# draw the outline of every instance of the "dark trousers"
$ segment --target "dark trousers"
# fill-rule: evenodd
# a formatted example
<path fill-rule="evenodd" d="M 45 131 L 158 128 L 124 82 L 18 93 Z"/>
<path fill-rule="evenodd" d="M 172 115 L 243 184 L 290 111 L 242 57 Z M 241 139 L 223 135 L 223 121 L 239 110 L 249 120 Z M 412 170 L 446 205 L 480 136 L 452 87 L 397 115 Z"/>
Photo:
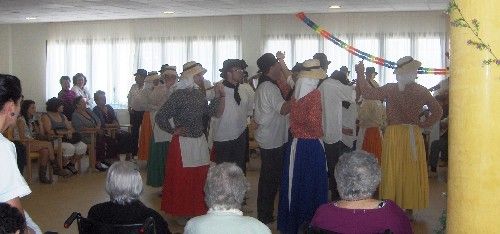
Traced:
<path fill-rule="evenodd" d="M 26 148 L 21 142 L 17 141 L 13 141 L 14 144 L 16 149 L 17 157 L 17 162 L 18 168 L 22 176 L 24 169 L 24 168 L 27 162 L 27 155 Z"/>
<path fill-rule="evenodd" d="M 138 148 L 139 130 L 143 119 L 144 111 L 131 111 L 130 114 L 131 135 L 132 139 L 132 153 L 133 155 L 137 155 Z"/>
<path fill-rule="evenodd" d="M 227 141 L 217 142 L 219 141 L 214 141 L 215 152 L 216 154 L 215 162 L 218 164 L 226 162 L 236 163 L 243 171 L 246 175 L 246 162 L 245 153 L 247 144 L 246 143 L 246 136 L 244 131 L 238 138 L 233 140 Z"/>
<path fill-rule="evenodd" d="M 344 144 L 342 141 L 338 141 L 337 143 L 331 144 L 324 143 L 325 150 L 327 162 L 328 171 L 329 189 L 331 192 L 331 200 L 334 201 L 339 200 L 340 198 L 337 188 L 337 184 L 334 175 L 334 170 L 340 156 L 345 153 L 348 152 L 352 151 L 352 149 Z"/>
<path fill-rule="evenodd" d="M 441 153 L 441 159 L 446 162 L 448 161 L 448 135 L 446 134 L 442 136 L 437 140 L 436 140 L 431 143 L 429 159 L 429 163 L 431 168 L 431 171 L 436 172 L 436 169 L 439 158 L 439 154 Z"/>
<path fill-rule="evenodd" d="M 96 161 L 99 162 L 110 162 L 114 160 L 118 159 L 118 153 L 117 153 L 119 145 L 117 143 L 116 139 L 110 136 L 102 135 L 97 135 L 96 138 L 95 150 L 96 152 Z"/>
<path fill-rule="evenodd" d="M 258 215 L 258 219 L 265 224 L 269 223 L 273 221 L 274 205 L 275 198 L 279 189 L 282 170 L 282 163 L 284 151 L 284 146 L 272 149 L 260 149 L 261 159 L 261 167 L 259 181 L 258 186 L 257 209 Z"/>

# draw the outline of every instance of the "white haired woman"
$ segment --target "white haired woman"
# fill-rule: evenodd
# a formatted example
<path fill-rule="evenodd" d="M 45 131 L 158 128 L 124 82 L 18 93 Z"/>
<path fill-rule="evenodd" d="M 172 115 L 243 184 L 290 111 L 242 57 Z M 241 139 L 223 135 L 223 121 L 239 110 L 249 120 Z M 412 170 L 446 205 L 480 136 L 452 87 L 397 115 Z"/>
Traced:
<path fill-rule="evenodd" d="M 385 100 L 387 104 L 386 113 L 388 126 L 385 130 L 382 145 L 382 155 L 381 159 L 382 177 L 380 188 L 380 198 L 393 200 L 411 215 L 413 209 L 422 209 L 429 206 L 429 192 L 426 155 L 421 129 L 430 127 L 441 118 L 443 112 L 441 106 L 425 87 L 416 83 L 417 73 L 421 63 L 410 56 L 406 56 L 398 60 L 395 71 L 397 83 L 389 83 L 381 87 L 371 87 L 364 75 L 364 65 L 361 61 L 356 67 L 357 82 L 360 87 L 361 94 L 365 99 L 380 100 Z M 422 121 L 419 116 L 424 105 L 428 107 L 431 115 Z"/>
<path fill-rule="evenodd" d="M 341 200 L 335 202 L 324 204 L 317 209 L 311 223 L 311 227 L 338 233 L 383 233 L 388 229 L 393 233 L 412 233 L 410 222 L 403 210 L 391 200 L 379 200 L 372 198 L 381 180 L 381 171 L 377 160 L 373 155 L 363 151 L 355 151 L 341 156 L 335 167 L 335 178 L 337 182 L 337 187 Z"/>
<path fill-rule="evenodd" d="M 190 234 L 199 234 L 236 233 L 271 233 L 270 229 L 265 225 L 253 217 L 243 216 L 243 212 L 240 209 L 246 193 L 249 188 L 248 182 L 241 168 L 235 164 L 226 162 L 214 166 L 209 169 L 204 189 L 205 193 L 205 201 L 209 209 L 207 214 L 193 218 L 188 222 L 183 233 Z"/>
<path fill-rule="evenodd" d="M 147 218 L 153 217 L 155 222 L 156 233 L 160 234 L 165 233 L 170 233 L 167 222 L 154 210 L 145 206 L 139 199 L 143 189 L 143 182 L 137 165 L 131 162 L 125 161 L 121 161 L 115 163 L 108 169 L 105 188 L 110 197 L 110 201 L 94 205 L 90 209 L 88 213 L 88 218 L 95 221 L 108 224 L 129 224 L 144 223 Z"/>

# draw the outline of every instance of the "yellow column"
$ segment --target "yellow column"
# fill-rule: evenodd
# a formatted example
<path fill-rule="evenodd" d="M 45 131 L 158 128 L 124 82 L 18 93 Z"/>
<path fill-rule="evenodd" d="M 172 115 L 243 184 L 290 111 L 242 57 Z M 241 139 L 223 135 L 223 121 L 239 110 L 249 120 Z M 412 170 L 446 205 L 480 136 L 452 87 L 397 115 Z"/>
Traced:
<path fill-rule="evenodd" d="M 493 64 L 482 67 L 482 61 L 491 57 L 487 50 L 480 51 L 466 43 L 468 39 L 476 40 L 475 36 L 469 29 L 457 27 L 451 27 L 451 49 L 450 108 L 450 127 L 448 201 L 447 233 L 500 233 L 500 84 L 500 65 Z M 479 35 L 489 46 L 500 59 L 500 0 L 455 0 L 466 20 L 478 19 L 480 26 Z M 457 11 L 452 11 L 451 20 L 460 17 Z"/>

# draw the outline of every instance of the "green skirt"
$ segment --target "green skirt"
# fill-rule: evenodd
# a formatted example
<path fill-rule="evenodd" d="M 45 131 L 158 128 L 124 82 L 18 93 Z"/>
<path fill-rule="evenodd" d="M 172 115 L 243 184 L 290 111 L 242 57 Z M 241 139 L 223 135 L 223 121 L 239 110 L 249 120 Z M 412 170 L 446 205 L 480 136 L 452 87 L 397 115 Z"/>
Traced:
<path fill-rule="evenodd" d="M 163 182 L 164 178 L 166 158 L 168 150 L 169 142 L 161 142 L 155 143 L 153 139 L 150 144 L 150 154 L 147 165 L 147 185 L 154 187 L 159 187 L 163 186 Z"/>

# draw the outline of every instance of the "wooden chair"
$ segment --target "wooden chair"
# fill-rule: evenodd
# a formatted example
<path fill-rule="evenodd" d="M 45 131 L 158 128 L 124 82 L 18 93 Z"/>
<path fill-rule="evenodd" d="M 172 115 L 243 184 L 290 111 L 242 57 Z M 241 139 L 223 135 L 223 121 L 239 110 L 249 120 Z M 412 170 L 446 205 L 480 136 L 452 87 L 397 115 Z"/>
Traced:
<path fill-rule="evenodd" d="M 32 180 L 32 170 L 33 172 L 32 163 L 33 160 L 38 160 L 40 156 L 41 155 L 37 152 L 32 152 L 31 149 L 32 144 L 34 140 L 27 139 L 25 140 L 20 140 L 21 143 L 25 146 L 26 150 L 26 167 L 27 171 L 26 174 L 26 178 L 28 183 L 31 184 Z M 14 137 L 13 138 L 14 127 L 9 127 L 7 130 L 6 134 L 6 138 L 12 141 Z M 51 166 L 48 166 L 49 172 L 49 179 L 52 180 L 53 176 L 53 170 Z M 57 146 L 57 152 L 60 157 L 62 157 L 62 149 L 60 144 L 58 148 Z M 56 151 L 56 146 L 57 145 L 53 144 L 54 148 L 54 151 Z"/>
<path fill-rule="evenodd" d="M 95 152 L 96 139 L 97 129 L 93 129 L 91 130 L 86 130 L 79 133 L 84 134 L 90 134 L 91 140 L 90 144 L 87 144 L 87 154 L 89 158 L 89 164 L 88 171 L 91 172 L 95 170 L 96 158 L 96 150 Z M 78 159 L 75 166 L 77 167 L 79 172 L 81 172 L 81 159 Z M 59 157 L 60 161 L 59 162 L 61 166 L 62 164 L 62 157 Z M 72 125 L 71 121 L 69 121 L 69 124 Z M 61 143 L 62 141 L 62 136 L 61 138 Z M 62 153 L 62 148 L 61 151 Z"/>

